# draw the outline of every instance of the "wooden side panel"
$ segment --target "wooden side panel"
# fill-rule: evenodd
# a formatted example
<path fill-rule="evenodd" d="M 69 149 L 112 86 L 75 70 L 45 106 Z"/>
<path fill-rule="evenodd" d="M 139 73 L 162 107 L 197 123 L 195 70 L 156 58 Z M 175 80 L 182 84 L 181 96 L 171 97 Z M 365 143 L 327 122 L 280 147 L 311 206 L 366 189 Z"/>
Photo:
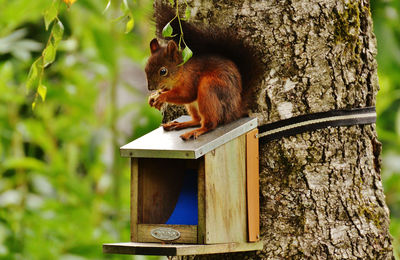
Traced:
<path fill-rule="evenodd" d="M 204 157 L 202 157 L 198 159 L 198 243 L 200 244 L 204 244 L 205 242 L 206 223 L 205 206 L 205 174 Z"/>
<path fill-rule="evenodd" d="M 131 202 L 130 208 L 131 216 L 131 241 L 133 242 L 137 242 L 137 235 L 138 213 L 138 206 L 137 208 L 138 202 L 138 159 L 136 158 L 131 158 L 131 184 L 130 188 Z"/>
<path fill-rule="evenodd" d="M 247 241 L 247 217 L 246 194 L 246 136 L 242 135 L 219 147 L 205 155 L 205 192 L 206 202 L 205 206 L 206 220 L 206 235 L 205 244 L 217 243 L 240 242 Z"/>
<path fill-rule="evenodd" d="M 258 135 L 258 129 L 254 129 L 246 134 L 246 154 L 247 162 L 246 160 L 247 176 L 247 190 L 248 224 L 248 241 L 254 242 L 259 240 L 259 224 L 260 226 L 259 219 L 259 151 L 257 133 Z"/>
<path fill-rule="evenodd" d="M 197 226 L 193 225 L 161 225 L 143 224 L 139 224 L 138 227 L 138 235 L 139 241 L 137 242 L 148 242 L 163 243 L 164 242 L 159 240 L 155 238 L 151 235 L 151 230 L 161 227 L 164 227 L 171 228 L 180 232 L 181 235 L 179 239 L 173 241 L 172 243 L 197 243 Z M 169 242 L 165 242 L 164 243 L 171 243 Z"/>

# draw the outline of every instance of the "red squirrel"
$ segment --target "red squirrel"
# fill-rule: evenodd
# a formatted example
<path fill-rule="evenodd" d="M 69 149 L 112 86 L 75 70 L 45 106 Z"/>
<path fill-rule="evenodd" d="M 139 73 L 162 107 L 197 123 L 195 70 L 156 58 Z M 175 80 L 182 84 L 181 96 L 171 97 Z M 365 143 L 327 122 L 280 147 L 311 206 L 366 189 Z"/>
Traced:
<path fill-rule="evenodd" d="M 157 89 L 161 89 L 161 93 L 154 98 L 150 98 L 149 103 L 159 110 L 164 102 L 180 105 L 185 105 L 188 113 L 193 119 L 189 121 L 180 123 L 175 121 L 163 124 L 164 130 L 176 130 L 189 127 L 199 126 L 201 127 L 180 135 L 183 140 L 187 140 L 191 138 L 195 138 L 215 128 L 219 125 L 228 123 L 245 115 L 245 107 L 241 95 L 242 89 L 241 76 L 235 64 L 231 61 L 222 57 L 210 55 L 192 57 L 189 61 L 182 65 L 180 65 L 183 61 L 181 52 L 176 44 L 173 40 L 169 41 L 167 47 L 161 47 L 156 39 L 153 39 L 150 44 L 151 54 L 145 69 L 147 77 L 149 89 L 153 90 Z"/>
<path fill-rule="evenodd" d="M 156 38 L 150 42 L 151 57 L 150 55 L 145 69 L 149 90 L 157 90 L 157 94 L 149 96 L 149 105 L 159 109 L 165 103 L 184 105 L 192 119 L 187 122 L 170 122 L 162 125 L 165 130 L 176 130 L 196 126 L 200 127 L 182 134 L 181 139 L 186 140 L 196 138 L 220 125 L 228 123 L 246 115 L 247 107 L 247 98 L 252 80 L 260 68 L 254 53 L 249 46 L 245 45 L 243 39 L 238 39 L 235 32 L 231 32 L 213 27 L 204 28 L 200 25 L 193 25 L 185 21 L 181 21 L 184 35 L 184 40 L 193 51 L 193 57 L 183 64 L 182 54 L 179 47 L 179 33 L 169 40 L 166 46 L 161 46 Z M 167 5 L 156 6 L 155 10 L 158 35 L 161 35 L 161 30 L 174 16 L 174 9 Z M 179 31 L 178 23 L 170 23 L 174 29 L 174 33 Z M 245 83 L 245 92 L 241 87 Z"/>

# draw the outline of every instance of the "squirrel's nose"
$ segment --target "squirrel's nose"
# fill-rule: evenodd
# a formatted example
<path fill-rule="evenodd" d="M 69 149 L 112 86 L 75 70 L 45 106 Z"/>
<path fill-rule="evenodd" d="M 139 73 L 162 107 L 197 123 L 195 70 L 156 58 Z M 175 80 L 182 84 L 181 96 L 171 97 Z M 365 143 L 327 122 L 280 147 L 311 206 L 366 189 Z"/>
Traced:
<path fill-rule="evenodd" d="M 147 78 L 146 81 L 147 79 L 147 84 L 148 90 L 155 90 L 155 89 L 154 85 L 156 84 L 152 84 Z"/>

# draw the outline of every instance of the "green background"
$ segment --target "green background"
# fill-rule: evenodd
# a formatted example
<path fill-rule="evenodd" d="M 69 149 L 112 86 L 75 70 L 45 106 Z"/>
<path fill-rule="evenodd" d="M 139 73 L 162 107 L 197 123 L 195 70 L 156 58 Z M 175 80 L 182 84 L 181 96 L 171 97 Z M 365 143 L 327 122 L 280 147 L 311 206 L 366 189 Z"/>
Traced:
<path fill-rule="evenodd" d="M 121 7 L 112 5 L 105 13 L 106 0 L 79 0 L 68 9 L 63 3 L 59 16 L 65 28 L 63 39 L 59 45 L 55 62 L 44 71 L 43 83 L 47 88 L 47 97 L 45 102 L 38 101 L 35 110 L 30 109 L 35 94 L 28 92 L 25 85 L 30 66 L 41 53 L 49 37 L 49 32 L 44 29 L 43 13 L 52 3 L 47 0 L 0 0 L 0 216 L 0 259 L 133 259 L 129 256 L 102 255 L 101 243 L 127 241 L 129 237 L 129 162 L 119 156 L 118 147 L 158 126 L 161 120 L 160 113 L 147 105 L 147 92 L 142 70 L 149 54 L 148 44 L 154 35 L 154 25 L 151 20 L 152 2 L 148 0 L 138 0 L 129 4 L 136 24 L 130 33 L 124 34 L 127 18 L 116 20 L 121 13 Z M 387 200 L 391 214 L 391 231 L 397 256 L 400 251 L 400 28 L 400 2 L 393 0 L 371 0 L 374 28 L 378 43 L 378 67 L 381 90 L 378 95 L 377 107 L 378 119 L 377 125 L 379 138 L 383 145 L 383 166 L 382 177 Z M 134 259 L 146 259 L 139 256 Z"/>

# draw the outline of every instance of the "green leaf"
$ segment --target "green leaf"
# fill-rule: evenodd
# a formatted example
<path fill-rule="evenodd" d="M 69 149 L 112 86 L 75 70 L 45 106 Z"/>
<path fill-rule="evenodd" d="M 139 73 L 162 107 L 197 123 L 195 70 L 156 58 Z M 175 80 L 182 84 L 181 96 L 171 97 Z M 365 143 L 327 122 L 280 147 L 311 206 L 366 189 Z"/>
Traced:
<path fill-rule="evenodd" d="M 56 49 L 53 43 L 51 43 L 44 49 L 43 54 L 44 67 L 46 67 L 52 63 L 54 62 L 56 55 Z"/>
<path fill-rule="evenodd" d="M 112 0 L 109 0 L 103 12 L 103 14 L 107 12 L 107 11 L 111 5 Z"/>
<path fill-rule="evenodd" d="M 174 5 L 174 0 L 169 0 L 170 4 L 173 5 Z"/>
<path fill-rule="evenodd" d="M 185 20 L 188 20 L 190 18 L 191 14 L 191 10 L 189 6 L 186 6 L 185 13 Z"/>
<path fill-rule="evenodd" d="M 58 21 L 53 25 L 52 32 L 52 36 L 54 40 L 54 44 L 56 48 L 60 40 L 62 39 L 64 31 L 64 27 L 60 20 L 56 20 Z"/>
<path fill-rule="evenodd" d="M 13 169 L 22 169 L 31 170 L 44 171 L 46 167 L 46 164 L 42 161 L 35 158 L 29 157 L 21 157 L 17 158 L 13 157 L 9 157 L 4 162 L 3 160 L 2 165 L 6 170 Z"/>
<path fill-rule="evenodd" d="M 47 92 L 47 87 L 41 84 L 40 84 L 37 90 L 38 93 L 42 99 L 42 101 L 46 101 L 45 100 Z"/>
<path fill-rule="evenodd" d="M 28 90 L 32 89 L 35 84 L 38 80 L 39 75 L 41 68 L 41 64 L 42 58 L 39 58 L 31 65 L 27 80 L 26 85 L 26 86 Z"/>
<path fill-rule="evenodd" d="M 188 60 L 192 57 L 193 53 L 187 45 L 182 52 L 182 55 L 183 61 L 181 65 L 185 64 Z"/>
<path fill-rule="evenodd" d="M 46 30 L 48 30 L 49 26 L 53 20 L 57 17 L 58 13 L 58 11 L 56 5 L 56 1 L 54 0 L 53 1 L 50 7 L 46 10 L 44 14 L 44 18 Z"/>
<path fill-rule="evenodd" d="M 126 25 L 125 32 L 126 34 L 130 32 L 130 30 L 131 32 L 134 26 L 134 20 L 132 16 L 130 16 L 130 18 Z"/>
<path fill-rule="evenodd" d="M 60 20 L 57 19 L 57 22 L 53 24 L 52 31 L 52 36 L 51 36 L 53 41 L 50 41 L 48 45 L 46 47 L 43 52 L 44 66 L 45 68 L 49 65 L 54 62 L 56 55 L 58 44 L 62 38 L 64 30 L 64 27 Z"/>
<path fill-rule="evenodd" d="M 173 29 L 169 21 L 169 23 L 166 24 L 162 31 L 162 36 L 165 37 L 171 37 L 173 32 Z"/>

